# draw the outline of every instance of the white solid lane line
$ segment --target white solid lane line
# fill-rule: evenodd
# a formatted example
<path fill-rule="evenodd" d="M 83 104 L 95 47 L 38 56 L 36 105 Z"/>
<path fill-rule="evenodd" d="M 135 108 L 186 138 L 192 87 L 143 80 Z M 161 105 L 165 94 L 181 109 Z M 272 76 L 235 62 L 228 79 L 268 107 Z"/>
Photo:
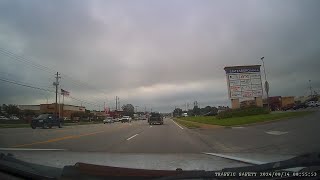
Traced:
<path fill-rule="evenodd" d="M 171 118 L 172 122 L 174 122 L 179 128 L 183 129 L 183 127 L 182 127 L 173 120 Z"/>
<path fill-rule="evenodd" d="M 136 134 L 132 136 L 128 138 L 126 139 L 129 140 L 139 135 L 140 134 Z"/>

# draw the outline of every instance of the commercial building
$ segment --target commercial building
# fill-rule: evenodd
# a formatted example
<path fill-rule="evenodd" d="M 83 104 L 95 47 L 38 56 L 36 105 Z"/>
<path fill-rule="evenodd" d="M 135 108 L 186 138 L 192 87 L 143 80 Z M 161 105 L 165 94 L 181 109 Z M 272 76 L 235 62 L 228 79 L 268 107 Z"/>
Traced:
<path fill-rule="evenodd" d="M 40 105 L 18 105 L 18 108 L 22 111 L 26 111 L 26 110 L 34 112 L 36 114 L 40 114 Z"/>
<path fill-rule="evenodd" d="M 30 105 L 18 105 L 18 108 L 23 111 L 27 111 L 26 110 L 35 112 L 35 114 L 46 113 L 54 113 L 55 111 L 55 103 L 53 103 L 51 104 Z M 85 112 L 85 110 L 86 110 L 84 106 L 78 106 L 63 104 L 58 104 L 58 108 L 57 112 L 59 113 L 60 111 L 60 116 L 63 117 L 71 118 L 71 114 L 75 112 Z M 60 106 L 60 110 L 59 112 L 59 108 Z"/>

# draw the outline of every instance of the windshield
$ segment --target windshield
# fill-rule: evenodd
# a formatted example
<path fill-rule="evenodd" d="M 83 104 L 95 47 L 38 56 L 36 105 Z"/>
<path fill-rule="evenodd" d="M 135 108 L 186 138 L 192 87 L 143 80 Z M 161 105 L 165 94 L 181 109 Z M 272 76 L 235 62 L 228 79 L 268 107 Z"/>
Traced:
<path fill-rule="evenodd" d="M 320 62 L 320 0 L 311 1 L 295 0 L 288 1 L 216 0 L 160 0 L 156 1 L 144 0 L 135 1 L 99 0 L 76 1 L 1 0 L 0 8 L 0 154 L 2 149 L 23 151 L 30 150 L 48 151 L 48 156 L 54 154 L 48 150 L 72 153 L 96 153 L 106 157 L 88 156 L 78 159 L 95 164 L 94 160 L 101 160 L 118 165 L 115 161 L 129 159 L 128 166 L 143 166 L 149 168 L 176 169 L 169 162 L 178 162 L 184 167 L 201 170 L 203 161 L 212 162 L 211 156 L 219 157 L 214 161 L 221 162 L 216 166 L 244 166 L 231 160 L 226 160 L 225 155 L 258 162 L 267 162 L 310 152 L 320 152 Z M 141 162 L 156 158 L 168 166 L 155 166 L 158 162 L 147 163 Z M 124 155 L 137 155 L 149 157 L 136 160 Z M 76 156 L 66 155 L 53 157 L 71 158 Z M 187 156 L 191 158 L 185 164 L 182 160 Z M 115 156 L 106 156 L 114 152 Z"/>
<path fill-rule="evenodd" d="M 158 113 L 153 113 L 152 112 L 151 117 L 160 117 L 162 116 Z"/>
<path fill-rule="evenodd" d="M 45 114 L 40 114 L 42 115 L 37 116 L 36 119 L 44 119 L 48 118 L 49 115 Z"/>

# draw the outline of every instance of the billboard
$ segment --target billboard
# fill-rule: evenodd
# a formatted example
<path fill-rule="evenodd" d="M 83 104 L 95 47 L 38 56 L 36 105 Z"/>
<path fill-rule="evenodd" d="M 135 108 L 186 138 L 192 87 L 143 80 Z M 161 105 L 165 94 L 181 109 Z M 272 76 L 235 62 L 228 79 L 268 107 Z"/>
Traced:
<path fill-rule="evenodd" d="M 248 98 L 256 97 L 260 97 L 264 94 L 263 93 L 260 69 L 260 65 L 254 65 L 250 66 L 239 66 L 225 67 L 224 69 L 226 72 L 227 81 L 228 85 L 229 98 L 231 99 Z"/>

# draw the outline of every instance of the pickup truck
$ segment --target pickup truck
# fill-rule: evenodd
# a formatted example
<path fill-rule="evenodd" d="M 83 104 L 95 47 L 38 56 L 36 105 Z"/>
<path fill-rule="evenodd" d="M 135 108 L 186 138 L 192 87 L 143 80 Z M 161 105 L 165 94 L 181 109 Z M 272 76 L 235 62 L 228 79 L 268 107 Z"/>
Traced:
<path fill-rule="evenodd" d="M 159 113 L 151 113 L 150 117 L 149 117 L 148 121 L 150 125 L 153 124 L 158 124 L 162 125 L 163 123 L 163 118 L 161 114 Z"/>
<path fill-rule="evenodd" d="M 52 114 L 42 114 L 37 117 L 33 119 L 32 118 L 31 124 L 31 128 L 34 129 L 37 127 L 41 127 L 45 129 L 48 128 L 52 128 L 54 126 L 59 126 L 57 127 L 62 128 L 63 122 L 64 122 L 63 118 L 59 118 Z"/>

